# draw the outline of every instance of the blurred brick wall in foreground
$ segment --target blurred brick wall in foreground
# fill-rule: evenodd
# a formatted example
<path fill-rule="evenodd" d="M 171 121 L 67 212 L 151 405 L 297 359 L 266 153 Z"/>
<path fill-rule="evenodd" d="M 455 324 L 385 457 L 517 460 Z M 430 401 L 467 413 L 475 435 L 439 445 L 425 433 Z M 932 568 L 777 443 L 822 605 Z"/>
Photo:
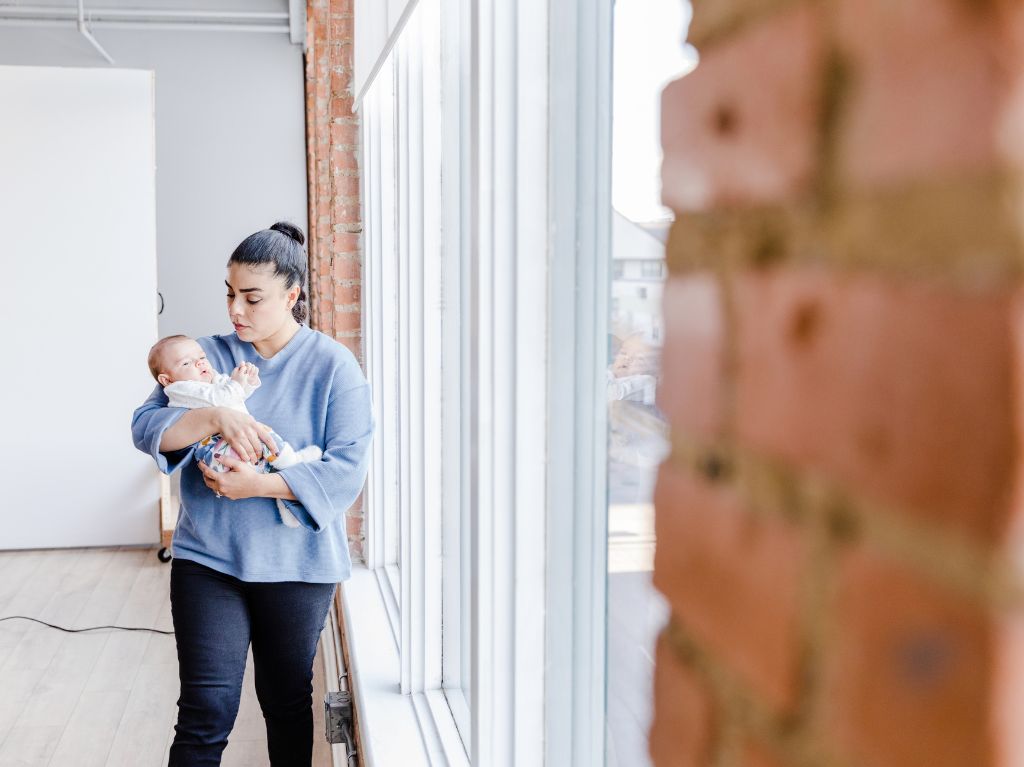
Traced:
<path fill-rule="evenodd" d="M 657 766 L 1018 767 L 1024 764 L 1024 622 L 1021 609 L 1024 532 L 1020 485 L 1024 350 L 1024 305 L 1020 289 L 1024 255 L 1024 13 L 1018 0 L 697 0 L 690 38 L 702 55 L 696 71 L 666 87 L 663 94 L 664 198 L 677 214 L 668 246 L 670 276 L 665 297 L 666 341 L 660 403 L 672 425 L 673 453 L 661 469 L 657 491 L 656 583 L 671 603 L 673 618 L 658 643 L 651 753 Z"/>
<path fill-rule="evenodd" d="M 361 298 L 362 272 L 359 154 L 360 129 L 358 116 L 352 112 L 353 47 L 354 43 L 353 0 L 307 0 L 307 49 L 305 61 L 309 237 L 311 325 L 349 347 L 362 364 Z M 348 512 L 348 534 L 353 560 L 363 561 L 363 504 L 361 496 Z"/>

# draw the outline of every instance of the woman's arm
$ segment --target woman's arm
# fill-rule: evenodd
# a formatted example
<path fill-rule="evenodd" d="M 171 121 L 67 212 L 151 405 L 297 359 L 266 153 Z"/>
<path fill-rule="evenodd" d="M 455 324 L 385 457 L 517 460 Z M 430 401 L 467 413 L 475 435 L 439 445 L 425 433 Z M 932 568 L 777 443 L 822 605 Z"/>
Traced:
<path fill-rule="evenodd" d="M 298 500 L 285 480 L 278 473 L 259 474 L 259 485 L 257 495 L 263 497 L 268 497 L 283 500 L 297 501 Z"/>
<path fill-rule="evenodd" d="M 231 470 L 224 472 L 216 472 L 203 463 L 198 464 L 203 475 L 205 484 L 216 493 L 233 500 L 255 497 L 266 497 L 289 501 L 298 500 L 282 477 L 277 473 L 259 473 L 252 465 L 241 462 L 229 456 L 221 456 L 220 461 Z"/>
<path fill-rule="evenodd" d="M 189 411 L 181 408 L 167 407 L 168 401 L 162 387 L 158 385 L 143 404 L 133 412 L 131 427 L 133 441 L 137 449 L 152 456 L 159 470 L 166 474 L 170 474 L 183 466 L 192 455 L 192 451 L 186 449 L 163 451 L 161 447 L 164 433 Z"/>
<path fill-rule="evenodd" d="M 206 437 L 219 432 L 219 408 L 210 407 L 200 409 L 188 410 L 172 425 L 163 432 L 159 445 L 160 451 L 166 453 L 184 449 Z"/>
<path fill-rule="evenodd" d="M 205 437 L 219 432 L 238 454 L 254 462 L 262 453 L 261 441 L 276 453 L 276 446 L 270 436 L 270 428 L 257 422 L 248 414 L 225 408 L 204 408 L 192 410 L 168 406 L 168 400 L 162 388 L 157 386 L 146 401 L 134 412 L 132 420 L 132 437 L 137 448 L 153 457 L 160 471 L 170 474 L 185 464 L 191 456 L 191 446 Z"/>
<path fill-rule="evenodd" d="M 260 474 L 251 466 L 222 455 L 221 460 L 231 471 L 221 473 L 214 472 L 203 464 L 199 465 L 207 485 L 213 491 L 233 500 L 255 497 L 268 497 L 282 500 L 303 526 L 314 532 L 321 532 L 342 516 L 360 494 L 365 479 L 370 442 L 374 428 L 369 386 L 353 360 L 352 368 L 339 378 L 341 383 L 357 382 L 354 387 L 335 386 L 335 393 L 329 399 L 325 416 L 326 443 L 321 460 L 301 463 L 270 474 Z"/>
<path fill-rule="evenodd" d="M 277 472 L 274 476 L 283 480 L 288 486 L 296 500 L 287 499 L 286 507 L 291 510 L 302 525 L 313 532 L 320 532 L 329 527 L 355 502 L 363 488 L 369 455 L 369 448 L 374 428 L 369 386 L 358 372 L 360 383 L 351 389 L 337 389 L 328 404 L 326 418 L 326 442 L 322 460 L 300 463 Z"/>

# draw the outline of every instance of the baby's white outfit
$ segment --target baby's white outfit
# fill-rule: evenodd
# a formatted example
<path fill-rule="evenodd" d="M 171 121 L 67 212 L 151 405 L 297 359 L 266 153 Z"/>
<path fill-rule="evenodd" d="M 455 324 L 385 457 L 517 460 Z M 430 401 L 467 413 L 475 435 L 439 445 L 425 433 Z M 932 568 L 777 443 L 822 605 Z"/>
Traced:
<path fill-rule="evenodd" d="M 243 384 L 236 382 L 228 375 L 217 373 L 211 382 L 186 380 L 173 382 L 163 389 L 169 401 L 168 406 L 192 409 L 218 406 L 227 407 L 245 414 L 249 414 L 244 402 L 261 384 L 252 385 L 247 381 Z"/>
<path fill-rule="evenodd" d="M 261 384 L 240 383 L 223 374 L 216 374 L 212 382 L 192 381 L 178 381 L 167 385 L 164 390 L 168 400 L 168 406 L 195 409 L 219 406 L 249 414 L 244 402 Z M 322 457 L 322 450 L 315 444 L 297 451 L 273 431 L 271 435 L 279 451 L 273 455 L 264 445 L 264 453 L 257 465 L 258 470 L 268 472 L 271 468 L 282 469 L 304 462 L 319 461 Z M 215 470 L 222 472 L 228 469 L 218 462 L 219 456 L 230 450 L 225 441 L 211 437 L 203 440 L 196 458 Z M 300 523 L 278 498 L 276 502 L 282 522 L 289 527 L 298 527 Z"/>

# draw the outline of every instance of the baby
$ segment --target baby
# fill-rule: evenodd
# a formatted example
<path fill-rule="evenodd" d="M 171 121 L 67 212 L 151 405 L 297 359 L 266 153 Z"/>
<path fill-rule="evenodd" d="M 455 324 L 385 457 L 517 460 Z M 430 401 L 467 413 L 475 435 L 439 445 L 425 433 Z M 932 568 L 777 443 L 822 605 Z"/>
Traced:
<path fill-rule="evenodd" d="M 248 414 L 244 402 L 260 384 L 258 367 L 246 361 L 235 368 L 230 376 L 218 373 L 212 369 L 202 348 L 195 340 L 183 335 L 164 337 L 151 348 L 148 360 L 151 373 L 164 390 L 169 401 L 168 406 L 192 409 L 217 406 L 226 407 Z M 263 454 L 255 465 L 256 470 L 265 473 L 275 469 L 284 469 L 299 463 L 321 460 L 322 450 L 316 444 L 296 451 L 276 433 L 271 432 L 271 436 L 278 449 L 276 455 L 264 444 Z M 241 460 L 227 442 L 218 434 L 200 440 L 196 448 L 196 458 L 218 473 L 230 470 L 219 460 L 224 455 Z M 277 504 L 282 523 L 290 527 L 299 527 L 299 521 L 278 499 Z"/>

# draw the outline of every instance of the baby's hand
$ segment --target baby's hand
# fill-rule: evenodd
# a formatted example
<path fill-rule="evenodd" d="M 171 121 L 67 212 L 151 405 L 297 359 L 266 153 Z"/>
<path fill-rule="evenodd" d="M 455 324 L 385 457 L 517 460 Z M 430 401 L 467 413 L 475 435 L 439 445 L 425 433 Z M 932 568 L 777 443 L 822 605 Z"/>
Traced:
<path fill-rule="evenodd" d="M 259 370 L 257 366 L 247 362 L 243 364 L 248 381 L 251 386 L 256 386 L 260 384 L 259 374 Z"/>
<path fill-rule="evenodd" d="M 259 370 L 254 364 L 247 362 L 243 362 L 236 367 L 231 375 L 231 379 L 241 384 L 249 383 L 247 384 L 254 387 L 259 385 Z"/>

